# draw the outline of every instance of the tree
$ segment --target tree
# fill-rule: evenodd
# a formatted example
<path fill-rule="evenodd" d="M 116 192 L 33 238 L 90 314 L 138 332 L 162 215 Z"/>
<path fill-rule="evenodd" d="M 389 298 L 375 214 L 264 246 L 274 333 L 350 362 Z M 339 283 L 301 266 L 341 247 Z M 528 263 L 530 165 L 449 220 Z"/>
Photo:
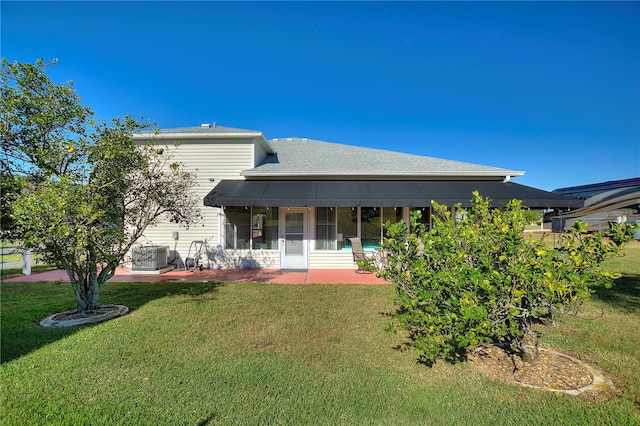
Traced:
<path fill-rule="evenodd" d="M 525 360 L 535 360 L 537 356 L 537 343 L 531 328 L 532 320 L 550 317 L 580 303 L 590 295 L 590 287 L 597 284 L 611 285 L 615 275 L 603 271 L 599 266 L 604 259 L 618 252 L 619 246 L 597 234 L 583 236 L 584 228 L 580 222 L 564 239 L 558 248 L 548 247 L 543 240 L 526 240 L 522 231 L 528 219 L 520 201 L 514 200 L 503 209 L 491 209 L 489 201 L 475 192 L 469 210 L 458 205 L 455 220 L 447 207 L 433 203 L 433 226 L 430 231 L 417 221 L 417 211 L 412 218 L 411 233 L 405 223 L 387 224 L 387 237 L 382 247 L 388 251 L 388 265 L 380 274 L 396 284 L 398 309 L 394 318 L 408 331 L 411 342 L 421 353 L 421 360 L 430 365 L 438 358 L 454 361 L 464 358 L 468 350 L 485 343 L 502 343 L 522 354 Z"/>
<path fill-rule="evenodd" d="M 89 108 L 81 105 L 80 100 L 74 90 L 72 81 L 61 85 L 54 85 L 45 73 L 46 69 L 54 65 L 56 60 L 46 63 L 40 58 L 35 64 L 10 62 L 3 58 L 1 63 L 0 114 L 0 158 L 2 193 L 2 220 L 1 224 L 2 238 L 9 239 L 17 238 L 11 212 L 13 202 L 24 186 L 30 181 L 43 181 L 47 176 L 65 174 L 69 166 L 66 145 L 73 139 L 80 140 L 84 135 L 91 112 Z"/>
<path fill-rule="evenodd" d="M 18 194 L 9 200 L 13 234 L 22 244 L 24 249 L 30 249 L 67 272 L 75 295 L 78 312 L 93 311 L 99 307 L 100 290 L 147 228 L 165 218 L 187 228 L 199 219 L 199 201 L 193 192 L 194 174 L 185 171 L 183 165 L 174 161 L 173 148 L 158 145 L 153 139 L 139 146 L 133 142 L 132 134 L 150 128 L 148 124 L 128 116 L 95 124 L 91 110 L 78 104 L 79 99 L 70 85 L 55 84 L 46 75 L 44 61 L 40 60 L 35 65 L 14 63 L 2 61 L 2 125 L 0 129 L 2 140 L 2 175 L 21 176 L 25 183 Z"/>
<path fill-rule="evenodd" d="M 66 154 L 71 142 L 82 143 L 89 128 L 89 121 L 93 115 L 89 107 L 82 106 L 71 81 L 64 84 L 54 84 L 45 73 L 47 69 L 57 63 L 56 59 L 46 64 L 42 58 L 34 64 L 14 62 L 10 63 L 3 57 L 1 65 L 1 140 L 0 163 L 3 174 L 17 175 L 25 175 L 42 179 L 55 175 L 66 174 L 72 171 L 72 162 L 77 158 Z"/>
<path fill-rule="evenodd" d="M 13 176 L 6 174 L 3 172 L 0 177 L 0 236 L 5 240 L 14 240 L 13 229 L 15 228 L 13 218 L 11 213 L 13 203 L 21 190 L 24 180 L 17 176 Z"/>

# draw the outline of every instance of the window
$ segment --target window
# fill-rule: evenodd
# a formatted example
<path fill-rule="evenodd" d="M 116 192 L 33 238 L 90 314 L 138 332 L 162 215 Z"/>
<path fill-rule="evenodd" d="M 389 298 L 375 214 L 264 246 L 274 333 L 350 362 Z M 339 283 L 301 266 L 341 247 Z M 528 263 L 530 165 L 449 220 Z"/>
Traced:
<path fill-rule="evenodd" d="M 337 248 L 336 243 L 336 212 L 335 208 L 325 207 L 318 207 L 316 210 L 316 250 L 334 250 Z"/>
<path fill-rule="evenodd" d="M 251 224 L 252 228 L 252 249 L 278 249 L 278 207 L 268 207 L 254 206 L 252 209 L 252 220 Z"/>
<path fill-rule="evenodd" d="M 376 248 L 380 247 L 384 232 L 383 224 L 387 221 L 393 223 L 403 220 L 403 208 L 385 207 L 386 208 L 368 207 L 357 208 L 353 207 L 324 208 L 316 208 L 316 250 L 339 250 L 352 247 L 349 238 L 360 236 L 364 248 Z"/>
<path fill-rule="evenodd" d="M 257 207 L 225 207 L 225 237 L 224 245 L 226 249 L 278 249 L 278 208 L 272 208 L 256 206 Z"/>
<path fill-rule="evenodd" d="M 380 246 L 382 225 L 381 218 L 381 209 L 374 207 L 361 207 L 361 240 L 363 248 L 374 248 Z"/>
<path fill-rule="evenodd" d="M 250 208 L 246 207 L 224 207 L 225 217 L 225 249 L 250 249 L 250 241 L 251 219 Z"/>
<path fill-rule="evenodd" d="M 385 207 L 317 207 L 316 212 L 316 250 L 338 250 L 351 247 L 349 238 L 360 236 L 364 249 L 379 248 L 386 232 L 384 225 L 387 221 L 394 223 L 403 220 L 403 208 Z M 254 206 L 252 207 L 225 207 L 225 228 L 224 245 L 226 249 L 241 249 L 278 250 L 279 220 L 279 211 L 277 207 Z M 430 220 L 430 208 L 423 208 L 423 216 L 421 221 L 428 224 Z"/>
<path fill-rule="evenodd" d="M 358 209 L 355 207 L 339 207 L 336 209 L 337 221 L 337 249 L 350 248 L 351 244 L 349 238 L 358 236 Z"/>
<path fill-rule="evenodd" d="M 344 207 L 330 208 L 323 207 L 321 208 L 316 208 L 316 250 L 338 250 L 351 247 L 349 238 L 358 236 L 358 209 L 354 207 Z"/>

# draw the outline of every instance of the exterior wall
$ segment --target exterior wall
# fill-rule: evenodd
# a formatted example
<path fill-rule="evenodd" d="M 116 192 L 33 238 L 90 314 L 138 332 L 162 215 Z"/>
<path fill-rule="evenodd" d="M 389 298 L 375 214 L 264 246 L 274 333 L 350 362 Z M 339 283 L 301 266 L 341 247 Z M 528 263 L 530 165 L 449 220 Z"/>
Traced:
<path fill-rule="evenodd" d="M 343 250 L 329 251 L 311 251 L 309 255 L 309 269 L 355 269 L 356 267 L 354 262 L 352 253 L 350 249 L 341 249 Z"/>
<path fill-rule="evenodd" d="M 204 266 L 214 269 L 280 269 L 280 254 L 279 250 L 226 250 L 219 246 L 215 247 L 209 246 L 208 257 L 208 263 L 204 259 Z"/>
<path fill-rule="evenodd" d="M 197 183 L 194 189 L 201 201 L 222 179 L 242 179 L 240 172 L 254 167 L 254 144 L 251 139 L 242 140 L 182 141 L 176 152 L 175 159 L 185 164 L 187 170 L 195 172 Z M 138 245 L 155 245 L 170 246 L 170 260 L 177 256 L 177 262 L 180 266 L 187 257 L 192 241 L 204 240 L 213 254 L 219 251 L 221 209 L 217 208 L 206 207 L 201 202 L 200 209 L 202 220 L 187 230 L 169 222 L 164 222 L 148 228 L 142 239 L 138 241 Z M 173 232 L 178 232 L 178 239 L 174 241 Z M 207 266 L 207 260 L 204 256 L 201 261 Z M 172 141 L 166 141 L 167 145 L 171 146 Z"/>

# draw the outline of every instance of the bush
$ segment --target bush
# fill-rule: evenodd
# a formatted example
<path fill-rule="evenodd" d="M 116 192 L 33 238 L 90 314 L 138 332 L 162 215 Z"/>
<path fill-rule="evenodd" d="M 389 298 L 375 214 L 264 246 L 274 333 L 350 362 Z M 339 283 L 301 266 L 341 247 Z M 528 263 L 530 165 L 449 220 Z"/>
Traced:
<path fill-rule="evenodd" d="M 365 272 L 373 272 L 376 270 L 375 261 L 373 258 L 367 258 L 363 259 L 358 259 L 355 261 L 357 265 L 359 270 Z"/>
<path fill-rule="evenodd" d="M 607 236 L 618 245 L 622 245 L 632 240 L 635 233 L 640 227 L 640 223 L 621 223 L 617 224 L 613 224 L 609 230 L 605 232 L 606 237 Z"/>
<path fill-rule="evenodd" d="M 379 274 L 394 283 L 397 289 L 397 311 L 394 316 L 398 324 L 407 330 L 412 343 L 421 353 L 421 360 L 429 365 L 439 358 L 454 362 L 464 358 L 468 350 L 485 343 L 501 343 L 534 356 L 522 342 L 531 338 L 536 346 L 530 323 L 536 318 L 547 317 L 581 303 L 590 293 L 590 286 L 601 283 L 610 286 L 615 276 L 599 269 L 600 262 L 618 251 L 619 246 L 597 234 L 584 236 L 585 224 L 579 222 L 557 248 L 550 248 L 541 240 L 525 241 L 523 231 L 528 219 L 520 201 L 514 200 L 503 209 L 489 209 L 489 200 L 474 192 L 469 210 L 457 205 L 456 220 L 449 209 L 432 201 L 433 222 L 431 231 L 418 222 L 420 212 L 413 213 L 410 233 L 405 223 L 387 224 L 387 236 L 382 247 L 388 251 L 389 265 Z"/>

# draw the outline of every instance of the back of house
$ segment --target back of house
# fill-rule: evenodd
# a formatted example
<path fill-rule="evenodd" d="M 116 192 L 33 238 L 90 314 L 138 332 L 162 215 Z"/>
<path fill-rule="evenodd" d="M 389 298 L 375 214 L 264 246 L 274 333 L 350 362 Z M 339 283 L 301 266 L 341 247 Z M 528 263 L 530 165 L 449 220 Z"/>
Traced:
<path fill-rule="evenodd" d="M 160 144 L 179 144 L 175 157 L 198 176 L 193 189 L 203 201 L 201 222 L 186 231 L 167 221 L 147 230 L 139 245 L 170 247 L 169 261 L 182 268 L 186 259 L 197 255 L 203 268 L 338 269 L 354 269 L 349 238 L 359 237 L 365 250 L 374 251 L 379 248 L 385 235 L 385 222 L 408 221 L 412 210 L 422 210 L 422 221 L 429 225 L 432 200 L 451 206 L 457 203 L 468 204 L 474 190 L 491 199 L 494 207 L 501 207 L 515 197 L 531 208 L 579 208 L 583 201 L 514 183 L 510 178 L 520 176 L 525 172 L 384 150 L 298 138 L 280 138 L 267 140 L 262 132 L 205 124 L 197 127 L 178 128 L 133 135 L 138 144 L 153 140 Z"/>

